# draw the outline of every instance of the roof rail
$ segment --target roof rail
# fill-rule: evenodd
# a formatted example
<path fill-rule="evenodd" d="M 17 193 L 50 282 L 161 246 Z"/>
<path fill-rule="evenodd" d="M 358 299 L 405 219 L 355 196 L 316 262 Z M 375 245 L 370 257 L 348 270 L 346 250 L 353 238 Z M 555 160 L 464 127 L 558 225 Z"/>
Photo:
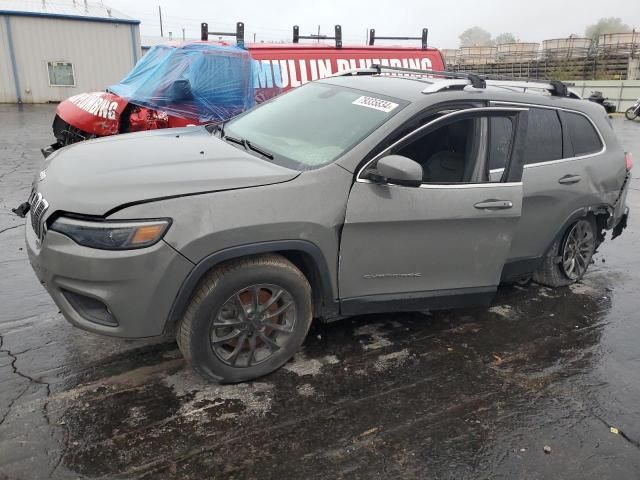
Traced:
<path fill-rule="evenodd" d="M 311 35 L 303 36 L 299 34 L 299 26 L 294 24 L 293 29 L 293 43 L 299 43 L 299 39 L 311 39 L 315 40 L 322 39 L 334 39 L 336 48 L 342 48 L 342 34 L 341 25 L 337 24 L 334 28 L 335 36 L 319 35 Z"/>
<path fill-rule="evenodd" d="M 369 29 L 369 46 L 373 46 L 376 39 L 383 40 L 421 40 L 422 49 L 427 49 L 428 28 L 423 28 L 422 31 L 421 36 L 417 37 L 395 36 L 375 36 L 375 29 Z"/>
<path fill-rule="evenodd" d="M 201 25 L 201 40 L 206 42 L 209 38 L 209 36 L 227 36 L 236 37 L 236 42 L 238 47 L 243 48 L 245 47 L 244 34 L 244 22 L 236 22 L 236 32 L 210 32 L 208 29 L 208 24 L 203 22 Z"/>
<path fill-rule="evenodd" d="M 504 80 L 497 80 L 487 79 L 487 85 L 497 87 L 509 89 L 522 89 L 524 93 L 529 89 L 545 90 L 554 96 L 569 96 L 568 87 L 563 83 L 559 81 L 538 81 Z"/>
<path fill-rule="evenodd" d="M 435 76 L 448 78 L 461 79 L 468 79 L 475 88 L 485 88 L 486 85 L 483 79 L 478 74 L 463 72 L 456 72 L 429 70 L 413 69 L 409 68 L 385 66 L 377 64 L 373 64 L 370 68 L 361 68 L 338 73 L 337 76 L 343 75 L 366 74 L 370 75 L 374 74 L 391 73 L 405 73 L 420 76 L 426 76 L 431 77 Z"/>
<path fill-rule="evenodd" d="M 373 65 L 369 68 L 363 68 L 341 72 L 336 75 L 368 75 L 388 73 L 395 73 L 429 77 L 429 86 L 424 89 L 422 93 L 432 93 L 452 88 L 463 88 L 468 85 L 477 88 L 485 88 L 489 86 L 503 88 L 521 89 L 525 91 L 529 89 L 547 90 L 551 95 L 563 97 L 569 96 L 568 86 L 563 82 L 555 80 L 543 80 L 513 77 L 495 77 L 469 72 L 458 72 L 414 69 L 377 65 Z"/>

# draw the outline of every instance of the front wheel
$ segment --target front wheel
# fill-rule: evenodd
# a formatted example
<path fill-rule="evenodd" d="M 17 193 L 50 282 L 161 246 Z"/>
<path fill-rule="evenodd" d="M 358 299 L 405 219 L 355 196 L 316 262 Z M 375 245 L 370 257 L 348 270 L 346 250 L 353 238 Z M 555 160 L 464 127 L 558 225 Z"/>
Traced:
<path fill-rule="evenodd" d="M 285 258 L 278 255 L 263 255 L 229 262 L 207 274 L 195 292 L 185 314 L 178 327 L 177 342 L 186 360 L 203 377 L 221 383 L 234 383 L 254 379 L 272 372 L 288 361 L 304 341 L 312 320 L 311 288 L 304 274 Z"/>
<path fill-rule="evenodd" d="M 634 120 L 638 116 L 636 112 L 637 108 L 637 107 L 633 106 L 635 107 L 631 107 L 625 111 L 625 114 L 626 118 L 630 120 Z"/>
<path fill-rule="evenodd" d="M 569 285 L 578 281 L 584 276 L 594 254 L 598 244 L 597 226 L 594 218 L 590 216 L 579 219 L 569 227 L 561 238 L 554 243 L 546 256 L 542 265 L 533 275 L 534 282 L 551 287 L 557 287 Z"/>

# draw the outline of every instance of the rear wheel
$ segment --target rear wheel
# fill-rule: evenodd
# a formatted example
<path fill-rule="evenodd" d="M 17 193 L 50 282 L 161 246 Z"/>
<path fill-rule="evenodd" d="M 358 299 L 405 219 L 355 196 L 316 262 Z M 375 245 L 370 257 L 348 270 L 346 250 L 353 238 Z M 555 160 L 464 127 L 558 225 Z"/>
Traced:
<path fill-rule="evenodd" d="M 598 243 L 597 226 L 594 218 L 589 216 L 578 220 L 569 227 L 561 239 L 556 241 L 545 258 L 543 264 L 533 275 L 533 280 L 540 284 L 552 287 L 557 287 L 569 285 L 581 279 L 586 272 Z"/>
<path fill-rule="evenodd" d="M 277 369 L 289 360 L 304 341 L 312 319 L 311 289 L 305 276 L 291 263 L 279 255 L 265 255 L 257 257 L 230 262 L 210 272 L 202 281 L 195 293 L 184 317 L 179 324 L 177 337 L 180 348 L 188 363 L 205 378 L 223 383 L 231 383 L 249 380 L 265 375 Z"/>
<path fill-rule="evenodd" d="M 631 107 L 625 111 L 625 115 L 627 119 L 632 120 L 633 120 L 639 116 L 635 113 L 636 107 Z"/>

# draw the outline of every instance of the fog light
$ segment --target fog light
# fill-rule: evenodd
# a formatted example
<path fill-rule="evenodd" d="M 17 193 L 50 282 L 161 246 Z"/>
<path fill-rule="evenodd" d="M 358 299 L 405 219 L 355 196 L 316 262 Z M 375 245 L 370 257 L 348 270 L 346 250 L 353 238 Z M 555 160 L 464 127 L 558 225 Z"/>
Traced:
<path fill-rule="evenodd" d="M 63 289 L 61 290 L 63 295 L 80 316 L 90 321 L 101 325 L 115 327 L 119 325 L 117 321 L 108 308 L 104 303 L 97 299 L 73 292 Z"/>

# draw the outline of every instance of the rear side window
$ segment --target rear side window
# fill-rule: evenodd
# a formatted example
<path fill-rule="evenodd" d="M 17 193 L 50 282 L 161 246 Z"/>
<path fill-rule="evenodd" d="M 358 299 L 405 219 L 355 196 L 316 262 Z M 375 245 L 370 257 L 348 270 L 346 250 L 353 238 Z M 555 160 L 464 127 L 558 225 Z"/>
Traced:
<path fill-rule="evenodd" d="M 573 149 L 575 156 L 579 156 L 599 152 L 602 148 L 602 143 L 598 134 L 589 120 L 583 115 L 567 112 L 565 115 L 565 123 L 567 126 Z"/>
<path fill-rule="evenodd" d="M 491 117 L 489 127 L 489 147 L 488 151 L 489 165 L 489 170 L 505 168 L 510 152 L 510 148 L 513 130 L 513 124 L 511 119 L 506 117 Z"/>
<path fill-rule="evenodd" d="M 562 127 L 556 110 L 550 109 L 531 108 L 529 111 L 526 145 L 524 156 L 525 164 L 529 164 L 561 159 L 563 158 L 562 141 Z"/>

